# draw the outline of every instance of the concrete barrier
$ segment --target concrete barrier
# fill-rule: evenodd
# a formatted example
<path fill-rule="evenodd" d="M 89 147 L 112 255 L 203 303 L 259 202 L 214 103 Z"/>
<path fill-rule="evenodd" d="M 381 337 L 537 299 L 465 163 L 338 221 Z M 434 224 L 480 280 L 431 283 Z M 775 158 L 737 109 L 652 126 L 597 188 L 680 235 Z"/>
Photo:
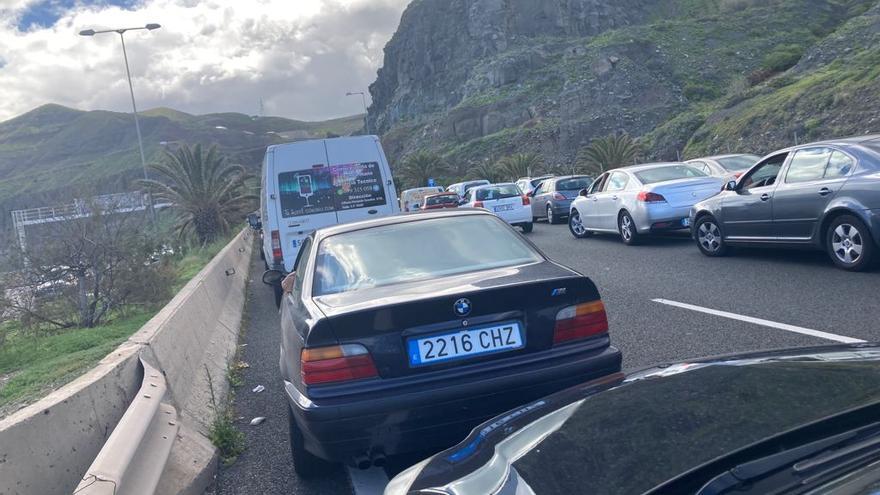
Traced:
<path fill-rule="evenodd" d="M 180 428 L 164 473 L 156 491 L 161 494 L 201 493 L 211 480 L 217 457 L 215 450 L 205 436 L 213 415 L 211 404 L 212 391 L 218 404 L 223 404 L 228 390 L 225 375 L 229 360 L 234 356 L 244 303 L 249 264 L 253 246 L 253 235 L 246 229 L 232 241 L 155 316 L 128 340 L 87 373 L 37 402 L 0 421 L 0 495 L 67 494 L 73 491 L 128 407 L 142 383 L 141 359 L 164 373 L 168 384 L 167 400 L 177 408 L 180 416 Z"/>

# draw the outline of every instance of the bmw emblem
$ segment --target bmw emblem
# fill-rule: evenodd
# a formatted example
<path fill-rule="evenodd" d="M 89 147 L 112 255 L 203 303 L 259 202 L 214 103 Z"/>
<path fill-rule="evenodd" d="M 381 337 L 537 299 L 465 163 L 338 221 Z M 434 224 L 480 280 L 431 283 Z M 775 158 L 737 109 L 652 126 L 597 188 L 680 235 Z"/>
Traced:
<path fill-rule="evenodd" d="M 465 298 L 461 298 L 454 303 L 453 309 L 456 315 L 460 317 L 464 317 L 470 314 L 472 307 L 470 300 Z"/>

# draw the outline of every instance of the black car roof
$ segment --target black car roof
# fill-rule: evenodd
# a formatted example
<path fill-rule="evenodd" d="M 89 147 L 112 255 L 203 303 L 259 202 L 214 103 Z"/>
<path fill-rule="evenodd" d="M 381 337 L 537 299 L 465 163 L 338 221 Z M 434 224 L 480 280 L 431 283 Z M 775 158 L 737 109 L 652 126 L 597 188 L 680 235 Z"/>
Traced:
<path fill-rule="evenodd" d="M 318 229 L 315 233 L 316 240 L 339 234 L 383 226 L 414 222 L 439 218 L 473 216 L 487 216 L 494 217 L 494 215 L 484 210 L 468 208 L 457 208 L 459 209 L 441 210 L 434 210 L 423 212 L 415 212 L 353 222 L 330 226 Z"/>

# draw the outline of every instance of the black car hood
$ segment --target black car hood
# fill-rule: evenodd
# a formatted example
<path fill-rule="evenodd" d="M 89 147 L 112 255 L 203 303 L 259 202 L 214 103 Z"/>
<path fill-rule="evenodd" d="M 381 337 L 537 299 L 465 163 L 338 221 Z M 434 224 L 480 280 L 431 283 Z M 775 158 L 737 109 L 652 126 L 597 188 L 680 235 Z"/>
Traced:
<path fill-rule="evenodd" d="M 313 299 L 328 317 L 361 310 L 442 296 L 462 294 L 485 289 L 522 284 L 526 284 L 557 279 L 581 277 L 578 273 L 549 261 L 541 261 L 528 264 L 466 273 L 448 276 L 341 293 L 314 297 Z"/>
<path fill-rule="evenodd" d="M 641 494 L 695 467 L 776 434 L 860 406 L 880 401 L 880 347 L 870 344 L 831 346 L 732 356 L 650 368 L 625 377 L 619 375 L 568 390 L 530 404 L 477 427 L 467 440 L 422 464 L 410 490 L 445 486 L 464 475 L 485 472 L 492 460 L 512 463 L 522 480 L 538 494 L 600 493 Z"/>

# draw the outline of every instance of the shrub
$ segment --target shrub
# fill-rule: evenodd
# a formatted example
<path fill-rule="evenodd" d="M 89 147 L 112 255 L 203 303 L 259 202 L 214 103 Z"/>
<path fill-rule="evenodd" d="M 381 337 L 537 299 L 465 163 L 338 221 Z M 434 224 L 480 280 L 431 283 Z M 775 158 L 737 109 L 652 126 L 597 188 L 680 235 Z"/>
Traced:
<path fill-rule="evenodd" d="M 711 85 L 703 83 L 689 82 L 683 87 L 683 94 L 688 100 L 695 101 L 707 101 L 715 99 L 721 95 L 718 89 Z"/>
<path fill-rule="evenodd" d="M 773 73 L 782 72 L 794 66 L 803 56 L 804 50 L 800 45 L 790 44 L 778 46 L 771 52 L 766 55 L 762 62 L 761 69 Z"/>

